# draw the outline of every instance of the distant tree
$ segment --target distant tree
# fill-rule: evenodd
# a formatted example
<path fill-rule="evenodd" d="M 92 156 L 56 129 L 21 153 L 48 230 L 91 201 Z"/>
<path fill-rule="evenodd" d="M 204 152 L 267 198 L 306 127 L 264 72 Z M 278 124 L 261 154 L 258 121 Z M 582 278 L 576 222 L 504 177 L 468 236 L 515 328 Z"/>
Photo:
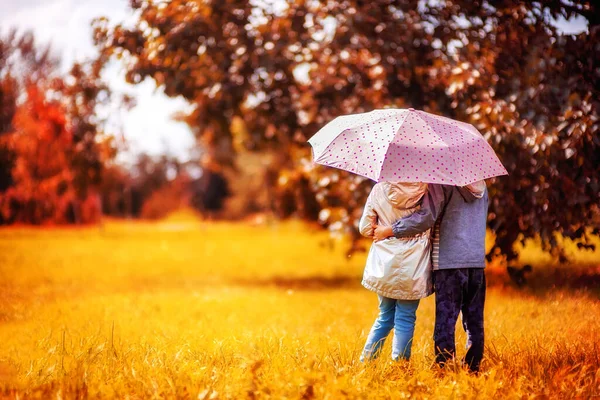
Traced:
<path fill-rule="evenodd" d="M 100 77 L 105 64 L 105 59 L 100 58 L 92 61 L 73 64 L 66 76 L 54 79 L 52 88 L 57 94 L 65 108 L 72 136 L 73 150 L 70 160 L 70 167 L 73 172 L 73 183 L 77 196 L 81 199 L 86 198 L 91 188 L 97 188 L 102 178 L 102 174 L 105 163 L 113 159 L 116 154 L 116 149 L 113 142 L 113 137 L 110 133 L 104 132 L 104 123 L 98 112 L 99 106 L 108 105 L 111 99 L 111 92 L 106 83 Z M 125 106 L 129 99 L 124 98 Z"/>
<path fill-rule="evenodd" d="M 27 85 L 35 84 L 52 71 L 56 66 L 56 61 L 51 55 L 49 48 L 37 44 L 31 33 L 20 34 L 15 30 L 11 30 L 0 38 L 0 193 L 8 189 L 13 183 L 12 170 L 16 156 L 7 146 L 6 141 L 2 139 L 6 134 L 13 131 L 13 119 L 17 110 L 18 97 L 24 92 Z M 2 223 L 2 216 L 0 216 L 0 223 Z"/>
<path fill-rule="evenodd" d="M 69 149 L 71 145 L 71 134 L 67 127 L 67 123 L 64 111 L 59 103 L 46 101 L 44 94 L 34 84 L 28 88 L 26 101 L 18 107 L 12 123 L 14 131 L 3 138 L 4 145 L 16 156 L 11 173 L 14 184 L 0 195 L 0 204 L 4 219 L 10 221 L 41 223 L 47 221 L 62 222 L 68 211 L 72 181 L 72 175 L 69 166 Z"/>
<path fill-rule="evenodd" d="M 126 189 L 123 193 L 128 208 L 127 213 L 128 216 L 139 217 L 144 215 L 144 207 L 146 207 L 146 216 L 154 218 L 164 216 L 166 212 L 172 211 L 174 207 L 166 204 L 162 208 L 158 203 L 158 199 L 173 196 L 173 191 L 169 191 L 170 188 L 177 192 L 181 192 L 186 185 L 183 182 L 187 180 L 179 173 L 181 168 L 180 162 L 174 157 L 168 155 L 164 155 L 156 157 L 145 154 L 140 154 L 137 158 L 133 166 L 130 170 L 125 172 L 125 178 L 128 182 L 124 185 Z M 176 185 L 171 184 L 176 178 L 180 178 Z M 145 204 L 152 199 L 152 207 Z"/>
<path fill-rule="evenodd" d="M 151 219 L 158 219 L 166 217 L 173 212 L 189 206 L 191 194 L 189 177 L 186 174 L 182 173 L 167 182 L 166 184 L 151 193 L 143 202 L 140 214 L 140 218 Z"/>
<path fill-rule="evenodd" d="M 307 187 L 296 208 L 316 200 L 321 210 L 318 217 L 324 225 L 346 230 L 355 225 L 371 183 L 343 172 L 311 166 L 308 160 L 310 153 L 306 140 L 334 116 L 388 106 L 410 106 L 471 122 L 487 137 L 512 175 L 492 181 L 489 227 L 498 235 L 493 255 L 499 250 L 510 258 L 515 257 L 512 246 L 517 240 L 539 236 L 545 248 L 561 255 L 559 243 L 554 239 L 555 232 L 587 242 L 588 226 L 598 228 L 600 145 L 598 137 L 598 47 L 600 26 L 598 6 L 589 1 L 524 2 L 513 0 L 500 2 L 456 0 L 439 2 L 378 0 L 368 2 L 353 0 L 287 2 L 285 9 L 276 12 L 267 5 L 242 1 L 193 1 L 175 0 L 165 3 L 130 1 L 138 19 L 134 26 L 112 25 L 105 18 L 95 22 L 95 41 L 104 56 L 126 59 L 128 81 L 135 84 L 149 77 L 169 96 L 184 96 L 195 108 L 184 118 L 219 163 L 235 165 L 235 156 L 241 149 L 261 152 L 275 150 L 283 156 L 274 160 L 272 167 L 282 172 L 275 193 L 290 193 L 284 187 Z M 580 16 L 588 21 L 588 31 L 575 36 L 563 36 L 553 25 L 552 18 Z"/>
<path fill-rule="evenodd" d="M 130 168 L 112 164 L 105 166 L 99 190 L 102 196 L 102 204 L 103 212 L 107 215 L 119 217 L 157 219 L 165 216 L 170 212 L 183 207 L 191 206 L 194 189 L 194 184 L 186 170 L 186 166 L 176 158 L 168 155 L 156 156 L 145 154 L 139 154 Z"/>
<path fill-rule="evenodd" d="M 0 200 L 3 210 L 0 222 L 16 221 L 38 223 L 47 221 L 70 222 L 85 222 L 98 218 L 100 205 L 95 190 L 100 182 L 104 164 L 116 155 L 111 136 L 102 131 L 103 122 L 97 113 L 99 105 L 107 104 L 110 99 L 110 92 L 99 76 L 106 60 L 100 57 L 90 62 L 74 64 L 67 76 L 60 76 L 57 69 L 58 60 L 52 56 L 48 46 L 39 46 L 31 33 L 20 34 L 15 29 L 0 39 L 0 147 Z M 96 213 L 89 208 L 98 208 Z"/>
<path fill-rule="evenodd" d="M 118 165 L 107 165 L 104 170 L 102 176 L 102 180 L 98 189 L 102 199 L 102 214 L 115 217 L 132 217 L 132 195 L 131 197 L 132 180 L 129 171 L 123 167 Z"/>
<path fill-rule="evenodd" d="M 231 194 L 228 182 L 221 171 L 205 168 L 201 177 L 191 183 L 191 190 L 192 194 L 191 201 L 192 206 L 202 213 L 206 217 L 211 219 L 223 209 L 225 201 Z"/>

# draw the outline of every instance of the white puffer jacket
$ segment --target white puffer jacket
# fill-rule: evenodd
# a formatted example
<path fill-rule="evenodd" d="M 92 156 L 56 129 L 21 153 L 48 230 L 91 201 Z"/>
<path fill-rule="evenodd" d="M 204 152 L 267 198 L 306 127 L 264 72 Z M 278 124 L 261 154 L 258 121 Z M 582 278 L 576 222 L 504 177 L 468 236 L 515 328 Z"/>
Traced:
<path fill-rule="evenodd" d="M 426 297 L 433 293 L 432 277 L 430 231 L 407 238 L 391 238 L 372 244 L 365 267 L 362 284 L 366 288 L 388 298 L 407 300 L 414 300 Z M 394 222 L 413 213 L 419 209 L 421 200 L 427 191 L 427 184 L 419 183 L 408 183 L 380 182 L 374 186 L 368 198 L 359 226 L 360 233 L 368 238 L 373 236 L 372 218 L 378 220 L 380 224 L 389 226 Z"/>

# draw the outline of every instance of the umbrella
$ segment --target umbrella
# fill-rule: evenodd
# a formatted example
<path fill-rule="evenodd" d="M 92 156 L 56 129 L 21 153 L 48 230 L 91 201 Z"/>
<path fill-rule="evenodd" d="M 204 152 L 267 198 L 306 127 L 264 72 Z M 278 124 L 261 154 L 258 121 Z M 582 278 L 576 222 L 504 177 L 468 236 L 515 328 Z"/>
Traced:
<path fill-rule="evenodd" d="M 349 171 L 376 181 L 423 182 L 464 186 L 474 182 L 496 176 L 508 174 L 506 170 L 491 147 L 475 127 L 469 124 L 410 108 L 411 109 L 384 109 L 338 117 L 326 125 L 309 140 L 313 150 L 313 158 L 316 163 Z"/>

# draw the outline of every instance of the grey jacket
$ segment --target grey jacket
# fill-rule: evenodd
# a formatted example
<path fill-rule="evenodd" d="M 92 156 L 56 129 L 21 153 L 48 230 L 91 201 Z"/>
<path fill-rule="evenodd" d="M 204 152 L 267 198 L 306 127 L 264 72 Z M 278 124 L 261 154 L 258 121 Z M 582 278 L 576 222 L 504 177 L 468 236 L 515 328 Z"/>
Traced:
<path fill-rule="evenodd" d="M 445 185 L 430 184 L 428 194 L 424 197 L 421 209 L 409 216 L 401 219 L 392 224 L 392 229 L 396 237 L 409 237 L 431 229 L 438 219 L 439 229 L 439 249 L 433 249 L 439 252 L 439 261 L 435 269 L 476 268 L 485 268 L 485 244 L 488 203 L 488 195 L 484 182 L 479 182 L 469 187 L 460 187 Z M 433 241 L 437 247 L 437 240 Z"/>

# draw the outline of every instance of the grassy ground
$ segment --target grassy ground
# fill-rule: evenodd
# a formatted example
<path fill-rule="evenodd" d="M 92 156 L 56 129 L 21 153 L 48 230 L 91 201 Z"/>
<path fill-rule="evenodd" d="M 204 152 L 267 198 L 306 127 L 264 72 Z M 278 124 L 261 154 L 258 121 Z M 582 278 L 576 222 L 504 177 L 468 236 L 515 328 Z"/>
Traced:
<path fill-rule="evenodd" d="M 389 347 L 378 361 L 363 366 L 357 359 L 376 312 L 376 296 L 359 286 L 364 256 L 343 257 L 343 243 L 335 243 L 333 251 L 326 235 L 296 222 L 268 227 L 222 224 L 203 225 L 195 221 L 175 219 L 158 224 L 109 222 L 102 228 L 37 230 L 26 228 L 0 229 L 0 398 L 178 398 L 211 399 L 236 398 L 375 398 L 587 398 L 600 395 L 600 300 L 595 289 L 565 287 L 516 289 L 506 284 L 499 272 L 489 269 L 491 280 L 486 311 L 487 345 L 484 372 L 477 378 L 457 369 L 441 372 L 432 367 L 433 297 L 421 302 L 411 364 L 389 362 Z M 591 265 L 600 263 L 596 254 L 584 254 Z M 458 340 L 463 344 L 464 334 L 458 328 Z"/>

